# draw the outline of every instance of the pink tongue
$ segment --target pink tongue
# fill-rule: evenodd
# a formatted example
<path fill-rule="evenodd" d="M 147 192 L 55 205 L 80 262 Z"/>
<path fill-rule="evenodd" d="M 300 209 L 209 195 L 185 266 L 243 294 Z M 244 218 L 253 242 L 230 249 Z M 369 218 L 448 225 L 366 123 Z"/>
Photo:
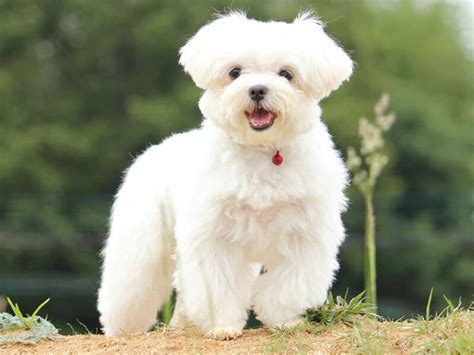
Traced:
<path fill-rule="evenodd" d="M 249 114 L 249 119 L 254 126 L 261 126 L 265 125 L 270 124 L 273 117 L 272 113 L 263 109 L 259 109 L 254 111 Z"/>

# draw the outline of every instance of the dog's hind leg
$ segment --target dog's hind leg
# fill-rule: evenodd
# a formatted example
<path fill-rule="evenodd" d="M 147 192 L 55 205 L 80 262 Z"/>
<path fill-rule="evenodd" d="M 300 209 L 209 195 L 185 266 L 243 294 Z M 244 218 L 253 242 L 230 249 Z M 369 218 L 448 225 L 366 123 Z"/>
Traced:
<path fill-rule="evenodd" d="M 160 187 L 150 168 L 150 161 L 145 152 L 130 168 L 114 203 L 111 220 L 110 234 L 103 252 L 103 271 L 98 300 L 98 307 L 103 330 L 106 335 L 112 336 L 128 333 L 147 331 L 155 321 L 159 309 L 172 293 L 172 276 L 175 267 L 172 257 L 174 242 L 171 235 L 167 233 L 168 227 L 167 219 L 161 207 L 166 205 L 163 201 L 163 194 L 156 190 Z"/>

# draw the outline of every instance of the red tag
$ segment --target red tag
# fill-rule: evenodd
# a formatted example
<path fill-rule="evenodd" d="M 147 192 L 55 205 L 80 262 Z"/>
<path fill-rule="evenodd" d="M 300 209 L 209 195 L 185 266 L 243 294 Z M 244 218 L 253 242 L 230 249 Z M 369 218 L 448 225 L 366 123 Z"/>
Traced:
<path fill-rule="evenodd" d="M 278 150 L 274 156 L 273 156 L 272 160 L 273 164 L 279 166 L 277 165 L 281 165 L 283 161 L 283 157 L 280 154 Z"/>

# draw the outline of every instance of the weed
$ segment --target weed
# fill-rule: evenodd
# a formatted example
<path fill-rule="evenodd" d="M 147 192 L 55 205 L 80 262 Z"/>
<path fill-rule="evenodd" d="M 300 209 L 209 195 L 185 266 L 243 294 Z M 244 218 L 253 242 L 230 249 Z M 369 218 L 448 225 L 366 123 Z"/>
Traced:
<path fill-rule="evenodd" d="M 364 280 L 366 295 L 369 302 L 373 305 L 375 313 L 377 307 L 376 288 L 376 252 L 375 219 L 373 202 L 373 198 L 376 182 L 385 165 L 388 163 L 388 156 L 383 152 L 384 144 L 383 133 L 389 130 L 394 122 L 396 117 L 394 113 L 386 113 L 390 103 L 390 99 L 388 95 L 384 94 L 375 105 L 374 112 L 375 116 L 372 122 L 366 118 L 359 119 L 359 135 L 361 139 L 361 147 L 359 153 L 352 146 L 348 148 L 347 164 L 349 169 L 353 174 L 353 182 L 363 196 L 365 205 L 364 260 Z"/>
<path fill-rule="evenodd" d="M 430 319 L 431 305 L 433 293 L 433 289 L 432 287 L 428 298 L 425 314 L 425 321 L 429 321 Z"/>
<path fill-rule="evenodd" d="M 79 325 L 83 327 L 83 328 L 86 332 L 89 335 L 93 334 L 91 332 L 85 324 L 77 319 L 76 320 L 76 321 Z"/>
<path fill-rule="evenodd" d="M 337 325 L 342 323 L 351 325 L 355 324 L 358 316 L 372 316 L 372 306 L 365 302 L 364 292 L 357 295 L 347 302 L 347 291 L 346 295 L 334 297 L 330 292 L 327 300 L 323 305 L 316 309 L 311 309 L 307 310 L 303 321 L 299 324 L 293 327 L 287 327 L 283 326 L 273 328 L 273 341 L 268 344 L 266 348 L 266 352 L 299 352 L 304 352 L 306 348 L 306 344 L 301 339 L 297 344 L 293 341 L 289 342 L 290 338 L 303 333 L 310 333 L 314 335 L 326 332 Z"/>
<path fill-rule="evenodd" d="M 443 324 L 449 319 L 454 320 L 459 312 L 462 310 L 462 302 L 460 298 L 456 307 L 446 296 L 442 296 L 446 302 L 447 306 L 439 313 L 431 314 L 431 306 L 433 294 L 433 289 L 432 287 L 428 298 L 424 317 L 419 317 L 418 320 L 419 320 L 417 329 L 417 333 L 422 334 L 428 334 L 438 330 L 442 324 Z"/>
<path fill-rule="evenodd" d="M 451 300 L 444 295 L 443 296 L 444 299 L 448 305 L 447 309 L 446 307 L 446 312 L 449 312 L 449 314 L 455 314 L 461 310 L 462 308 L 462 302 L 461 298 L 458 299 L 458 303 L 455 307 Z"/>
<path fill-rule="evenodd" d="M 29 344 L 36 343 L 42 339 L 55 339 L 58 333 L 58 331 L 51 322 L 37 315 L 39 311 L 49 302 L 49 298 L 39 305 L 35 310 L 32 315 L 24 315 L 18 304 L 14 303 L 7 297 L 7 301 L 11 308 L 15 316 L 7 313 L 0 313 L 0 344 L 17 343 L 27 343 Z"/>
<path fill-rule="evenodd" d="M 38 313 L 50 300 L 50 298 L 47 299 L 37 307 L 31 316 L 27 315 L 27 317 L 24 316 L 20 309 L 18 304 L 16 303 L 14 304 L 11 300 L 11 299 L 7 297 L 7 301 L 15 315 L 20 321 L 24 328 L 29 329 L 31 329 L 36 319 L 36 317 Z"/>
<path fill-rule="evenodd" d="M 349 301 L 347 301 L 347 292 L 344 297 L 338 296 L 334 299 L 332 293 L 329 293 L 328 299 L 322 306 L 317 309 L 311 309 L 306 312 L 306 319 L 311 323 L 318 323 L 324 325 L 328 325 L 342 321 L 343 323 L 353 324 L 357 316 L 364 315 L 375 316 L 372 305 L 366 302 L 365 292 L 361 292 Z"/>

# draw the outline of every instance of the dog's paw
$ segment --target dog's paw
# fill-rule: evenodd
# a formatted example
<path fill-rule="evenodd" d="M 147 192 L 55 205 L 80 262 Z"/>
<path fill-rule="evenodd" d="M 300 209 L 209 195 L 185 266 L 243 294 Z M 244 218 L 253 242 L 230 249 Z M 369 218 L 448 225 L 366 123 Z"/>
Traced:
<path fill-rule="evenodd" d="M 213 339 L 218 340 L 231 340 L 236 338 L 242 334 L 242 329 L 234 326 L 226 326 L 222 327 L 217 327 L 213 329 L 206 333 L 206 336 Z"/>

